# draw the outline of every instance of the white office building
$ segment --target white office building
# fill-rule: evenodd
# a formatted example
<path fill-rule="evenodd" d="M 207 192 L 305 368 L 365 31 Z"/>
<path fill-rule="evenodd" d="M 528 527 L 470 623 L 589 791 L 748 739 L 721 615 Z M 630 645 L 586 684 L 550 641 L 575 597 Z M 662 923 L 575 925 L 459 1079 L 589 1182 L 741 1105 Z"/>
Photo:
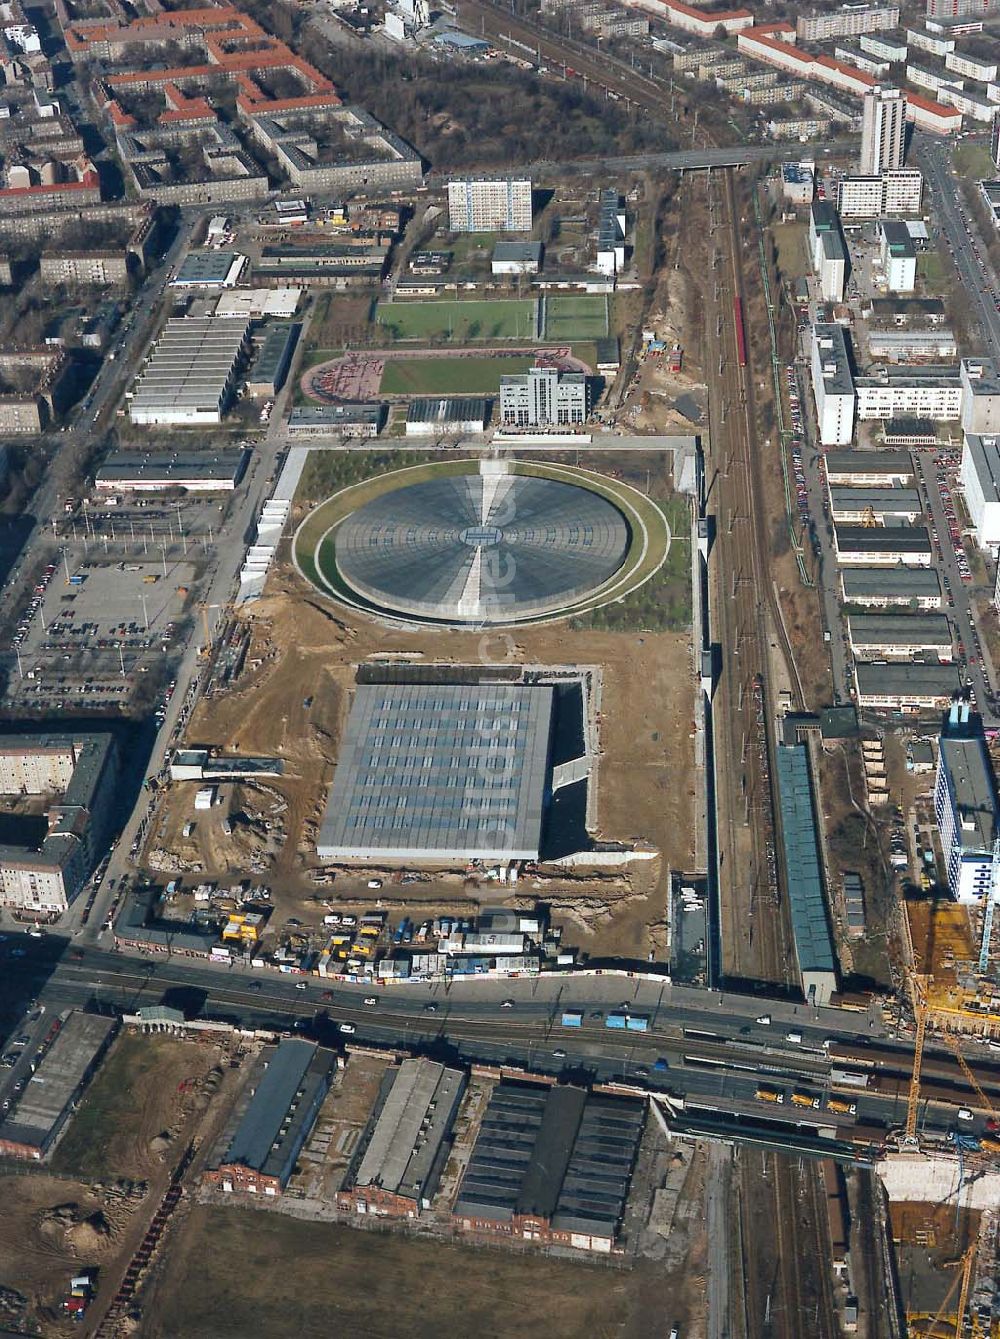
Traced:
<path fill-rule="evenodd" d="M 874 219 L 886 215 L 915 215 L 920 213 L 922 196 L 923 178 L 918 169 L 903 168 L 876 175 L 846 176 L 838 184 L 838 211 L 842 219 Z"/>
<path fill-rule="evenodd" d="M 928 419 L 936 422 L 960 419 L 962 404 L 962 388 L 957 371 L 935 367 L 920 368 L 905 366 L 881 367 L 855 380 L 858 419 L 862 421 L 902 419 Z"/>
<path fill-rule="evenodd" d="M 887 290 L 891 293 L 910 293 L 914 291 L 916 278 L 916 249 L 910 233 L 905 224 L 897 220 L 884 219 L 879 222 L 880 257 Z"/>
<path fill-rule="evenodd" d="M 468 177 L 450 180 L 448 185 L 449 229 L 453 232 L 530 232 L 532 225 L 532 184 L 529 178 L 497 177 Z"/>
<path fill-rule="evenodd" d="M 856 398 L 844 328 L 837 324 L 818 324 L 813 327 L 811 345 L 811 367 L 814 396 L 821 444 L 825 446 L 847 445 L 852 441 Z"/>
<path fill-rule="evenodd" d="M 1000 438 L 975 434 L 965 434 L 960 476 L 971 520 L 974 525 L 977 545 L 992 552 L 995 557 L 1000 549 Z"/>
<path fill-rule="evenodd" d="M 502 375 L 500 386 L 500 417 L 503 426 L 516 428 L 583 425 L 589 412 L 589 389 L 586 374 L 562 372 L 552 367 L 533 367 L 524 375 Z"/>
<path fill-rule="evenodd" d="M 983 740 L 978 737 L 966 738 L 943 735 L 940 740 L 937 772 L 934 795 L 935 812 L 946 864 L 949 889 L 958 902 L 968 904 L 979 903 L 992 892 L 993 845 L 996 838 L 996 797 L 991 770 Z"/>
<path fill-rule="evenodd" d="M 862 137 L 859 168 L 862 175 L 875 176 L 902 168 L 904 159 L 906 128 L 906 98 L 901 89 L 877 87 L 865 94 L 863 102 Z"/>

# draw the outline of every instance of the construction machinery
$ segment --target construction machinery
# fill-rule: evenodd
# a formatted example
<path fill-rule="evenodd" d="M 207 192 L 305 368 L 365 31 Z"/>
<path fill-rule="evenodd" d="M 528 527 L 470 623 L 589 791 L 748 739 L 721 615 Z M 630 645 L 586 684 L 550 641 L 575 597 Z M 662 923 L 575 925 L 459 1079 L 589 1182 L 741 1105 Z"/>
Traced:
<path fill-rule="evenodd" d="M 973 1268 L 977 1253 L 977 1243 L 972 1243 L 959 1258 L 945 1266 L 950 1268 L 959 1267 L 959 1272 L 952 1281 L 938 1311 L 926 1329 L 921 1332 L 924 1339 L 959 1339 L 966 1334 L 966 1315 Z M 983 1339 L 983 1331 L 974 1312 L 972 1318 L 972 1339 Z M 957 1288 L 959 1294 L 957 1307 L 953 1318 L 945 1316 Z M 942 1325 L 947 1328 L 939 1329 Z"/>

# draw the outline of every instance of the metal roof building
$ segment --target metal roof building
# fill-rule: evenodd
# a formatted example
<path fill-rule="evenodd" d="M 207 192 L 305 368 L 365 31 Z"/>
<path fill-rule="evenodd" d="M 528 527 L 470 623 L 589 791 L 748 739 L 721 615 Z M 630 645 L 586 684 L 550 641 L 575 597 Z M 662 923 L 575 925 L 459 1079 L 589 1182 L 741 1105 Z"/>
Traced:
<path fill-rule="evenodd" d="M 830 491 L 832 517 L 836 521 L 861 521 L 869 514 L 880 521 L 887 517 L 904 517 L 913 522 L 922 514 L 923 508 L 919 491 L 900 487 L 880 488 L 832 485 Z"/>
<path fill-rule="evenodd" d="M 96 1069 L 118 1026 L 118 1020 L 74 1011 L 65 1019 L 24 1089 L 0 1125 L 0 1152 L 39 1159 L 47 1153 L 71 1113 L 76 1100 Z"/>
<path fill-rule="evenodd" d="M 235 285 L 246 263 L 246 257 L 234 252 L 209 249 L 191 249 L 180 266 L 175 277 L 170 282 L 170 287 L 186 287 L 193 286 L 230 288 Z"/>
<path fill-rule="evenodd" d="M 271 326 L 267 331 L 263 345 L 247 380 L 249 392 L 256 397 L 274 396 L 284 383 L 301 328 L 300 323 L 290 322 Z"/>
<path fill-rule="evenodd" d="M 928 530 L 922 526 L 899 525 L 876 527 L 834 524 L 834 536 L 837 558 L 840 563 L 866 565 L 903 563 L 918 566 L 930 566 L 932 559 L 932 548 Z"/>
<path fill-rule="evenodd" d="M 796 952 L 804 996 L 819 1006 L 827 1003 L 837 987 L 837 962 L 832 943 L 827 915 L 824 880 L 820 859 L 808 748 L 806 744 L 778 744 L 776 762 L 783 850 Z"/>
<path fill-rule="evenodd" d="M 927 653 L 946 660 L 951 660 L 953 643 L 951 623 L 945 614 L 872 614 L 849 614 L 848 619 L 849 640 L 855 652 L 906 657 Z"/>
<path fill-rule="evenodd" d="M 100 491 L 128 490 L 137 491 L 159 491 L 171 488 L 181 488 L 191 492 L 233 491 L 242 476 L 248 453 L 239 448 L 215 452 L 143 453 L 129 450 L 113 452 L 95 474 L 95 486 Z"/>
<path fill-rule="evenodd" d="M 876 451 L 847 449 L 826 451 L 823 457 L 828 483 L 862 486 L 889 486 L 893 484 L 912 484 L 914 479 L 913 463 L 909 452 L 905 450 L 880 450 Z"/>
<path fill-rule="evenodd" d="M 405 432 L 407 436 L 429 436 L 465 433 L 478 434 L 484 431 L 489 418 L 490 406 L 488 399 L 480 397 L 460 397 L 456 398 L 422 399 L 412 401 L 408 406 Z"/>
<path fill-rule="evenodd" d="M 249 322 L 245 317 L 181 317 L 168 320 L 139 379 L 129 405 L 131 422 L 143 425 L 193 425 L 220 422 L 231 398 L 240 365 L 248 346 Z"/>
<path fill-rule="evenodd" d="M 914 605 L 921 609 L 940 608 L 942 600 L 940 579 L 935 568 L 917 568 L 899 565 L 888 567 L 845 567 L 839 571 L 844 603 L 878 607 Z"/>
<path fill-rule="evenodd" d="M 540 853 L 543 812 L 550 779 L 550 743 L 554 690 L 550 687 L 485 683 L 477 685 L 437 685 L 379 684 L 357 686 L 317 846 L 320 859 L 343 859 L 453 862 L 473 860 L 536 860 Z"/>
<path fill-rule="evenodd" d="M 545 1237 L 585 1248 L 609 1250 L 619 1229 L 643 1128 L 644 1110 L 642 1103 L 569 1086 L 540 1087 L 503 1081 L 494 1090 L 456 1200 L 454 1215 L 469 1230 L 503 1230 L 535 1239 Z"/>
<path fill-rule="evenodd" d="M 961 903 L 979 902 L 991 894 L 993 845 L 997 835 L 997 798 L 985 743 L 980 736 L 962 737 L 943 734 L 939 742 L 938 766 L 934 794 L 935 811 L 952 894 Z"/>
<path fill-rule="evenodd" d="M 219 1165 L 211 1177 L 227 1190 L 255 1188 L 274 1195 L 285 1187 L 328 1090 L 336 1063 L 336 1054 L 301 1038 L 290 1038 L 263 1053 L 263 1074 L 251 1090 L 251 1095 Z"/>
<path fill-rule="evenodd" d="M 404 1060 L 398 1068 L 387 1070 L 380 1099 L 361 1148 L 360 1161 L 352 1178 L 354 1195 L 369 1189 L 410 1201 L 416 1207 L 430 1207 L 450 1148 L 449 1136 L 466 1086 L 466 1076 L 462 1071 L 422 1058 Z"/>
<path fill-rule="evenodd" d="M 311 435 L 315 436 L 336 434 L 342 437 L 376 437 L 380 431 L 385 417 L 385 406 L 380 403 L 339 403 L 330 405 L 296 406 L 290 412 L 287 423 L 288 433 L 300 436 Z"/>
<path fill-rule="evenodd" d="M 886 708 L 904 711 L 944 708 L 963 687 L 963 681 L 957 666 L 948 664 L 894 663 L 855 661 L 854 670 L 859 705 L 863 707 Z"/>

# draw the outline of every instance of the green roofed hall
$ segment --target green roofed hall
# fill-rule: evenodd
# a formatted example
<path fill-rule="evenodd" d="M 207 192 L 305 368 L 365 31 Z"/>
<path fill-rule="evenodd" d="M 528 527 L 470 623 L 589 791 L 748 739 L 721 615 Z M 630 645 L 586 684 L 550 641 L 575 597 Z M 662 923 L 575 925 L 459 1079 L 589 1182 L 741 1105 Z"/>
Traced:
<path fill-rule="evenodd" d="M 823 875 L 820 863 L 809 759 L 806 744 L 778 745 L 776 764 L 784 857 L 796 952 L 804 996 L 818 1005 L 827 1004 L 837 985 L 837 967 L 828 924 Z"/>

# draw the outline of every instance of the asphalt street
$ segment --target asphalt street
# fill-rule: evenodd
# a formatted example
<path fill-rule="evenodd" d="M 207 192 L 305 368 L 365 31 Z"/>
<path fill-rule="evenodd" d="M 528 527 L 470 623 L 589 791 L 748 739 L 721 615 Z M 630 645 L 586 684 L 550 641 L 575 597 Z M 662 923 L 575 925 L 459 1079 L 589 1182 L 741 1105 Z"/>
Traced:
<path fill-rule="evenodd" d="M 986 342 L 983 353 L 1000 358 L 1000 315 L 991 292 L 998 286 L 975 223 L 962 200 L 958 181 L 950 166 L 951 145 L 946 141 L 916 133 L 913 138 L 913 151 L 931 192 L 938 221 L 972 307 L 981 324 Z"/>

